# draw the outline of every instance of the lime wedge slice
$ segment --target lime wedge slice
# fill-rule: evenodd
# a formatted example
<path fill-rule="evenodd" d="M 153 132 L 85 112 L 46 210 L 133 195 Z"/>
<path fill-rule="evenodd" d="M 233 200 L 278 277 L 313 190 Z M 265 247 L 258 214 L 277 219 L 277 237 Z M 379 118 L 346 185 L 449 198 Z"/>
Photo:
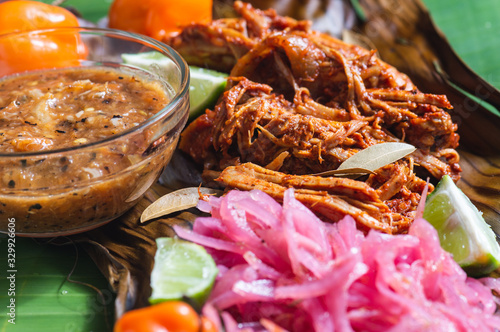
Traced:
<path fill-rule="evenodd" d="M 218 98 L 223 92 L 225 90 L 227 74 L 207 69 L 191 66 L 190 67 L 190 120 L 200 115 L 208 108 L 212 108 L 215 104 Z"/>
<path fill-rule="evenodd" d="M 190 106 L 189 121 L 190 121 L 202 114 L 208 108 L 212 108 L 220 95 L 224 90 L 226 86 L 226 80 L 227 74 L 212 70 L 190 66 Z M 159 71 L 167 78 L 169 77 L 168 71 L 175 66 L 172 60 L 158 52 L 153 51 L 136 54 L 122 54 L 122 58 L 124 63 L 148 70 Z"/>
<path fill-rule="evenodd" d="M 176 238 L 160 238 L 156 239 L 157 249 L 155 256 L 155 261 L 151 277 L 152 294 L 150 297 L 150 303 L 156 303 L 171 300 L 179 300 L 186 297 L 193 301 L 196 305 L 201 306 L 208 296 L 213 286 L 218 270 L 213 259 L 202 246 Z"/>
<path fill-rule="evenodd" d="M 500 266 L 500 247 L 491 228 L 484 220 L 481 214 L 468 198 L 455 184 L 449 176 L 444 176 L 431 194 L 427 198 L 423 217 L 437 229 L 442 247 L 453 255 L 454 260 L 471 276 L 479 276 L 488 274 Z"/>

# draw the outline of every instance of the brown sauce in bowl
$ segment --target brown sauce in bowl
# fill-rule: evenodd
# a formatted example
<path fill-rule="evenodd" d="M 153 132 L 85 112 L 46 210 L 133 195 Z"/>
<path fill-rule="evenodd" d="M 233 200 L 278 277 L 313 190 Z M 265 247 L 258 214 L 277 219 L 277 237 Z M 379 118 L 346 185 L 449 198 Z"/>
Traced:
<path fill-rule="evenodd" d="M 168 103 L 168 99 L 159 82 L 155 81 L 148 82 L 135 76 L 127 75 L 119 71 L 107 69 L 85 69 L 74 68 L 22 75 L 0 80 L 0 152 L 22 152 L 59 149 L 98 141 L 138 125 L 159 111 Z"/>
<path fill-rule="evenodd" d="M 177 143 L 178 133 L 165 133 L 164 123 L 138 130 L 110 142 L 87 146 L 91 142 L 96 143 L 139 125 L 164 108 L 170 101 L 164 87 L 158 81 L 150 80 L 113 69 L 97 68 L 76 68 L 46 71 L 11 77 L 0 81 L 0 217 L 0 231 L 5 232 L 8 218 L 16 218 L 16 232 L 20 234 L 64 234 L 92 228 L 104 221 L 114 219 L 135 204 L 158 177 L 170 158 Z M 41 150 L 36 156 L 22 154 Z M 54 150 L 65 149 L 59 153 Z"/>

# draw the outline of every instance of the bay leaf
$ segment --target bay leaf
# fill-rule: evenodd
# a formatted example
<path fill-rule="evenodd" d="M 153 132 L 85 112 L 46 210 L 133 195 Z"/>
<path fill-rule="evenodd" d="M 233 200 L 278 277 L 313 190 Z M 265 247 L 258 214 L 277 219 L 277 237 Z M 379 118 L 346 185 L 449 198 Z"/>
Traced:
<path fill-rule="evenodd" d="M 313 174 L 311 175 L 318 176 L 330 176 L 332 175 L 337 176 L 358 175 L 373 173 L 372 171 L 364 168 L 349 168 L 347 169 L 341 169 L 331 170 Z"/>
<path fill-rule="evenodd" d="M 396 142 L 386 142 L 369 146 L 369 147 L 358 152 L 346 160 L 338 167 L 336 171 L 344 171 L 355 169 L 364 169 L 372 172 L 382 167 L 392 163 L 406 156 L 416 150 L 414 146 L 406 143 Z"/>
<path fill-rule="evenodd" d="M 220 195 L 223 191 L 209 188 L 189 187 L 174 191 L 163 196 L 147 207 L 143 212 L 140 219 L 141 223 L 156 218 L 176 212 L 188 209 L 196 206 L 199 200 L 200 194 L 207 195 Z"/>

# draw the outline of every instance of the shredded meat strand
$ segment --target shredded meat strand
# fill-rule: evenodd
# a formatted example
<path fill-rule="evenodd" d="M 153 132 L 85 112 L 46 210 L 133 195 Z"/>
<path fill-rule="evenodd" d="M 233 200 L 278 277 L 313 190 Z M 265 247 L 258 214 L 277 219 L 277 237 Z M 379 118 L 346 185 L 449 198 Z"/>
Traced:
<path fill-rule="evenodd" d="M 295 197 L 329 221 L 338 221 L 347 214 L 352 215 L 362 229 L 377 229 L 384 232 L 391 233 L 397 231 L 391 225 L 392 212 L 377 196 L 374 190 L 362 182 L 344 178 L 330 178 L 326 179 L 321 177 L 289 175 L 279 172 L 271 171 L 255 164 L 247 163 L 225 168 L 217 180 L 223 182 L 233 188 L 244 190 L 260 189 L 276 199 L 282 201 L 285 190 L 291 187 L 295 188 Z M 350 204 L 344 197 L 351 198 L 357 205 Z M 409 217 L 407 222 L 409 226 Z"/>

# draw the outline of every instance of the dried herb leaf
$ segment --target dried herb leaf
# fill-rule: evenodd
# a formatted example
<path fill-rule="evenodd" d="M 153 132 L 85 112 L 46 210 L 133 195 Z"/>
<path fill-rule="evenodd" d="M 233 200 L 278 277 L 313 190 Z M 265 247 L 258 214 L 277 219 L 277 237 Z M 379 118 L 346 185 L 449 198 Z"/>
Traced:
<path fill-rule="evenodd" d="M 344 171 L 354 169 L 364 169 L 372 172 L 382 167 L 392 163 L 402 158 L 416 150 L 416 148 L 410 144 L 397 142 L 389 142 L 373 145 L 360 151 L 343 162 L 337 169 L 337 171 Z"/>
<path fill-rule="evenodd" d="M 372 171 L 364 168 L 348 168 L 350 169 L 332 170 L 313 174 L 311 175 L 318 176 L 329 176 L 333 175 L 336 176 L 357 175 L 361 175 L 365 174 L 372 173 Z"/>
<path fill-rule="evenodd" d="M 189 187 L 177 190 L 161 197 L 144 210 L 141 216 L 141 223 L 172 213 L 184 210 L 196 206 L 199 200 L 200 193 L 204 195 L 217 194 L 221 194 L 222 191 L 208 188 Z"/>
<path fill-rule="evenodd" d="M 335 170 L 332 170 L 314 174 L 316 176 L 347 176 L 347 177 L 372 173 L 379 168 L 394 162 L 402 158 L 416 150 L 416 148 L 410 144 L 397 142 L 389 142 L 387 143 L 382 143 L 371 146 L 357 153 L 346 160 Z"/>

